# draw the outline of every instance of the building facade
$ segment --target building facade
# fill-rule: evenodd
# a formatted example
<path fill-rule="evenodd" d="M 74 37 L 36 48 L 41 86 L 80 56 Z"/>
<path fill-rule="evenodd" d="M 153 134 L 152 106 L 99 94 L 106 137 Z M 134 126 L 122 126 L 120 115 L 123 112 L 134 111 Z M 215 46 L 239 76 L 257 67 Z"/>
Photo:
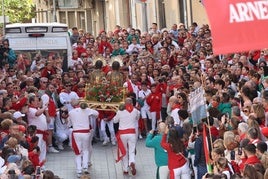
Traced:
<path fill-rule="evenodd" d="M 175 23 L 183 23 L 188 27 L 192 22 L 196 22 L 199 24 L 208 24 L 204 6 L 200 2 L 199 0 L 36 0 L 36 22 L 55 22 L 66 23 L 71 28 L 75 26 L 86 31 L 94 34 L 95 36 L 100 30 L 113 31 L 116 25 L 119 25 L 124 28 L 132 27 L 140 29 L 142 31 L 148 31 L 152 23 L 156 22 L 159 28 L 170 28 Z"/>

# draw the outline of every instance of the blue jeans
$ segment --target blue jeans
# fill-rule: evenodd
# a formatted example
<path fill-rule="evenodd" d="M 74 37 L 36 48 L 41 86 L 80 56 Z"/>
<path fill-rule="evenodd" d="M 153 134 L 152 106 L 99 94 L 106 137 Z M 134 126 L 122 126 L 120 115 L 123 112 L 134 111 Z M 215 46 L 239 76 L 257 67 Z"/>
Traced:
<path fill-rule="evenodd" d="M 202 179 L 202 178 L 207 172 L 207 167 L 205 166 L 197 166 L 197 174 L 198 178 L 197 176 L 198 179 Z"/>

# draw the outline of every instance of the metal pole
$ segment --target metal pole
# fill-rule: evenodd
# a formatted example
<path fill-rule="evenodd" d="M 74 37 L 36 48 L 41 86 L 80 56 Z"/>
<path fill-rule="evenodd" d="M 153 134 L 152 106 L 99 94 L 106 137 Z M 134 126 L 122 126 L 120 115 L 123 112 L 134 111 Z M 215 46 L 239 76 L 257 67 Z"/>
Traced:
<path fill-rule="evenodd" d="M 56 22 L 57 22 L 56 11 L 56 4 L 55 0 L 53 0 L 53 21 Z"/>
<path fill-rule="evenodd" d="M 148 27 L 147 14 L 147 5 L 145 1 L 143 4 L 142 2 L 142 13 L 143 11 L 142 16 L 142 22 L 143 20 L 142 27 L 143 25 L 142 29 L 144 32 L 148 31 Z"/>
<path fill-rule="evenodd" d="M 187 4 L 186 0 L 183 0 L 183 4 L 184 18 L 184 22 L 186 29 L 188 25 L 187 12 Z"/>
<path fill-rule="evenodd" d="M 4 0 L 2 0 L 2 10 L 3 24 L 3 36 L 5 36 L 5 30 L 6 22 L 5 13 Z"/>
<path fill-rule="evenodd" d="M 106 7 L 105 0 L 102 0 L 102 4 L 103 16 L 103 27 L 104 25 L 103 30 L 107 31 L 106 30 Z"/>

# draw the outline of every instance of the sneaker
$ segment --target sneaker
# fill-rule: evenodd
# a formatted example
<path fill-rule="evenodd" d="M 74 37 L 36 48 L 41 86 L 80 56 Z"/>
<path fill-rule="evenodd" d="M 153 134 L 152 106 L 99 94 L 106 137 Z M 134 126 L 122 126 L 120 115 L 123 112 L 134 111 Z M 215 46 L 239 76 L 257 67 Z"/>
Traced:
<path fill-rule="evenodd" d="M 116 142 L 114 141 L 112 141 L 112 145 L 115 146 L 116 144 Z"/>
<path fill-rule="evenodd" d="M 104 140 L 103 144 L 101 145 L 105 145 L 104 146 L 108 144 L 109 141 L 108 140 Z"/>
<path fill-rule="evenodd" d="M 128 175 L 130 173 L 127 171 L 123 171 L 123 173 L 124 175 Z"/>
<path fill-rule="evenodd" d="M 90 162 L 88 162 L 88 167 L 91 167 L 92 165 L 92 163 Z"/>
<path fill-rule="evenodd" d="M 58 153 L 60 151 L 56 150 L 52 145 L 50 148 L 49 146 L 48 152 L 53 153 Z"/>
<path fill-rule="evenodd" d="M 140 133 L 139 135 L 139 139 L 143 139 L 142 135 Z"/>
<path fill-rule="evenodd" d="M 88 175 L 89 173 L 88 169 L 86 168 L 83 169 L 83 174 L 84 174 Z"/>
<path fill-rule="evenodd" d="M 77 173 L 77 178 L 80 178 L 82 174 L 83 173 Z"/>
<path fill-rule="evenodd" d="M 135 164 L 133 162 L 130 164 L 130 168 L 132 175 L 136 175 L 136 171 Z"/>
<path fill-rule="evenodd" d="M 57 145 L 59 150 L 64 150 L 63 144 L 62 143 L 58 143 L 58 145 Z"/>

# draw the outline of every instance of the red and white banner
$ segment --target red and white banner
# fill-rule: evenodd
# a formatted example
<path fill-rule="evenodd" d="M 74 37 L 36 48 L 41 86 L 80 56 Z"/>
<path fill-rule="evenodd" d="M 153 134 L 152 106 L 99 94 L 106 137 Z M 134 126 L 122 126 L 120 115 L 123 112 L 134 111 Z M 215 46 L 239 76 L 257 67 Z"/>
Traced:
<path fill-rule="evenodd" d="M 267 31 L 268 27 L 268 0 L 204 0 L 205 6 L 210 23 L 212 32 L 213 44 L 213 49 L 215 54 L 222 54 L 260 49 L 268 47 L 268 35 Z"/>

